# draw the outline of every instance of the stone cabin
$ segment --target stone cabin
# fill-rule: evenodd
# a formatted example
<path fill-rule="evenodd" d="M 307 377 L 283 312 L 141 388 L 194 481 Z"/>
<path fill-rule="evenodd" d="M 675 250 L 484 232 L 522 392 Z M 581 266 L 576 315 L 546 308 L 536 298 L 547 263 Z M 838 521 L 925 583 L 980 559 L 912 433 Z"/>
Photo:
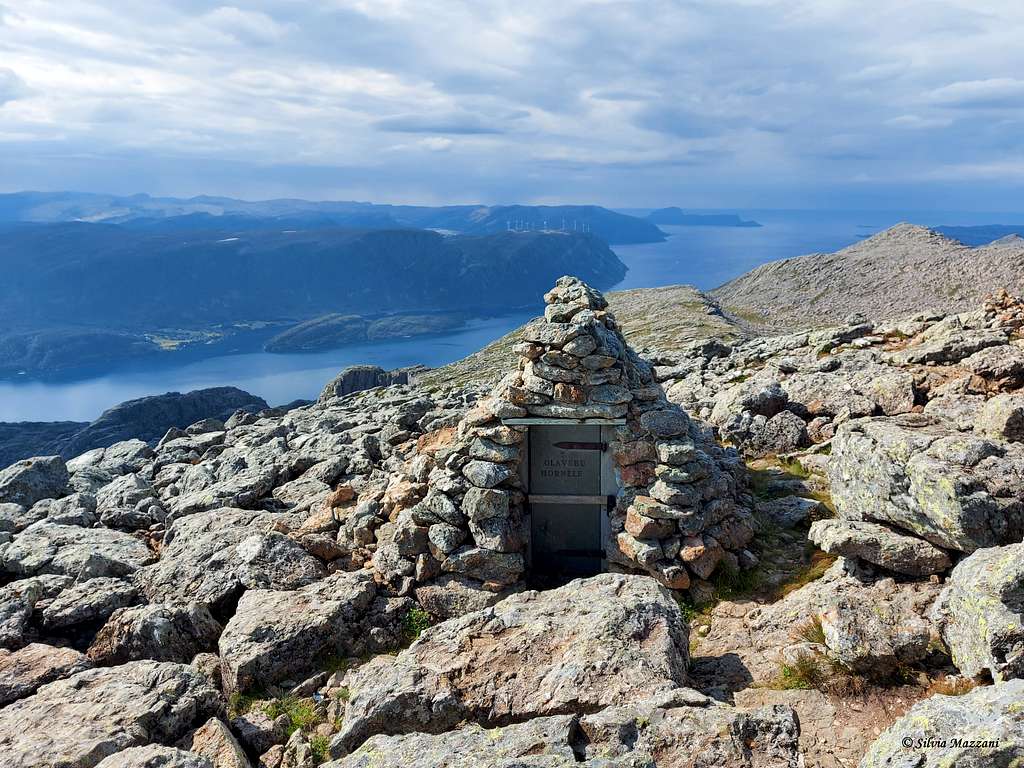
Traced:
<path fill-rule="evenodd" d="M 574 277 L 562 277 L 545 296 L 545 314 L 527 325 L 516 348 L 517 366 L 461 420 L 448 442 L 435 451 L 424 497 L 382 529 L 373 562 L 380 575 L 428 603 L 436 591 L 453 589 L 498 595 L 531 582 L 568 579 L 610 570 L 648 573 L 669 588 L 683 590 L 708 579 L 723 562 L 734 568 L 755 562 L 744 549 L 754 534 L 749 511 L 738 503 L 743 493 L 743 468 L 736 452 L 716 445 L 710 430 L 667 400 L 649 365 L 628 346 L 602 294 Z"/>

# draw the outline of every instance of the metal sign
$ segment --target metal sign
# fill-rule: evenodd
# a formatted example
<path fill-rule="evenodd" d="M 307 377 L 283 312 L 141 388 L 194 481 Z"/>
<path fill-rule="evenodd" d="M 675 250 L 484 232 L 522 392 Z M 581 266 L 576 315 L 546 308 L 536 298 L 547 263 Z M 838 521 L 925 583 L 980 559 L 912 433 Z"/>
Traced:
<path fill-rule="evenodd" d="M 529 490 L 531 494 L 588 495 L 600 495 L 601 455 L 603 445 L 600 439 L 600 426 L 569 426 L 530 427 L 530 469 Z"/>
<path fill-rule="evenodd" d="M 606 447 L 601 438 L 601 427 L 588 425 L 546 425 L 529 427 L 529 481 L 528 496 L 531 514 L 531 567 L 535 573 L 568 576 L 587 575 L 600 572 L 603 553 L 601 536 L 602 522 L 606 500 L 601 495 L 602 454 Z"/>

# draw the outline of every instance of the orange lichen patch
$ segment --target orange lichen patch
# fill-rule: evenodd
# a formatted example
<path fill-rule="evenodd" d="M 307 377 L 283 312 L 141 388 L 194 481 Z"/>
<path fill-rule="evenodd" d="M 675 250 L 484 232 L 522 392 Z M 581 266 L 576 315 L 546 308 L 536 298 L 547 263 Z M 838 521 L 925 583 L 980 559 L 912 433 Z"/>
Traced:
<path fill-rule="evenodd" d="M 456 439 L 457 431 L 455 427 L 446 427 L 423 434 L 417 441 L 417 453 L 433 456 L 439 450 L 451 444 Z"/>

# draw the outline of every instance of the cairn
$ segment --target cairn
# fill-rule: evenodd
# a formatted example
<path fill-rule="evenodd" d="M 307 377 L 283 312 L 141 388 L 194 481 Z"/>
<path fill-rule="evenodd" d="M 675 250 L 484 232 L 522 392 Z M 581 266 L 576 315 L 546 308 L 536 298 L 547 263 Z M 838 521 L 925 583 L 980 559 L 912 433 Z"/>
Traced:
<path fill-rule="evenodd" d="M 514 423 L 523 418 L 563 419 L 572 424 L 614 424 L 611 450 L 619 491 L 609 522 L 605 551 L 610 570 L 646 572 L 669 588 L 683 590 L 703 584 L 722 563 L 732 568 L 750 567 L 757 559 L 744 549 L 753 535 L 750 513 L 744 504 L 742 463 L 735 451 L 717 446 L 710 431 L 667 400 L 649 365 L 628 346 L 602 294 L 574 277 L 562 277 L 545 296 L 545 314 L 527 325 L 517 346 L 518 366 L 464 417 L 445 444 L 435 448 L 425 496 L 411 508 L 402 510 L 385 530 L 373 560 L 378 572 L 407 592 L 456 575 L 461 582 L 492 593 L 518 586 L 526 575 L 529 540 L 528 512 L 520 470 L 528 427 Z"/>

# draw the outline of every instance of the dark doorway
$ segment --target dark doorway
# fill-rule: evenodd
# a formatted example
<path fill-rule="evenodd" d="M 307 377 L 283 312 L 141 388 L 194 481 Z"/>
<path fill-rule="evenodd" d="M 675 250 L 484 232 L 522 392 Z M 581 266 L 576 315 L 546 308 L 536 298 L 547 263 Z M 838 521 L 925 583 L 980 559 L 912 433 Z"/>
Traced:
<path fill-rule="evenodd" d="M 536 425 L 529 428 L 529 500 L 531 516 L 531 571 L 535 577 L 561 579 L 592 575 L 601 572 L 603 559 L 602 520 L 607 502 L 601 491 L 602 462 L 604 449 L 600 426 L 578 425 Z"/>

